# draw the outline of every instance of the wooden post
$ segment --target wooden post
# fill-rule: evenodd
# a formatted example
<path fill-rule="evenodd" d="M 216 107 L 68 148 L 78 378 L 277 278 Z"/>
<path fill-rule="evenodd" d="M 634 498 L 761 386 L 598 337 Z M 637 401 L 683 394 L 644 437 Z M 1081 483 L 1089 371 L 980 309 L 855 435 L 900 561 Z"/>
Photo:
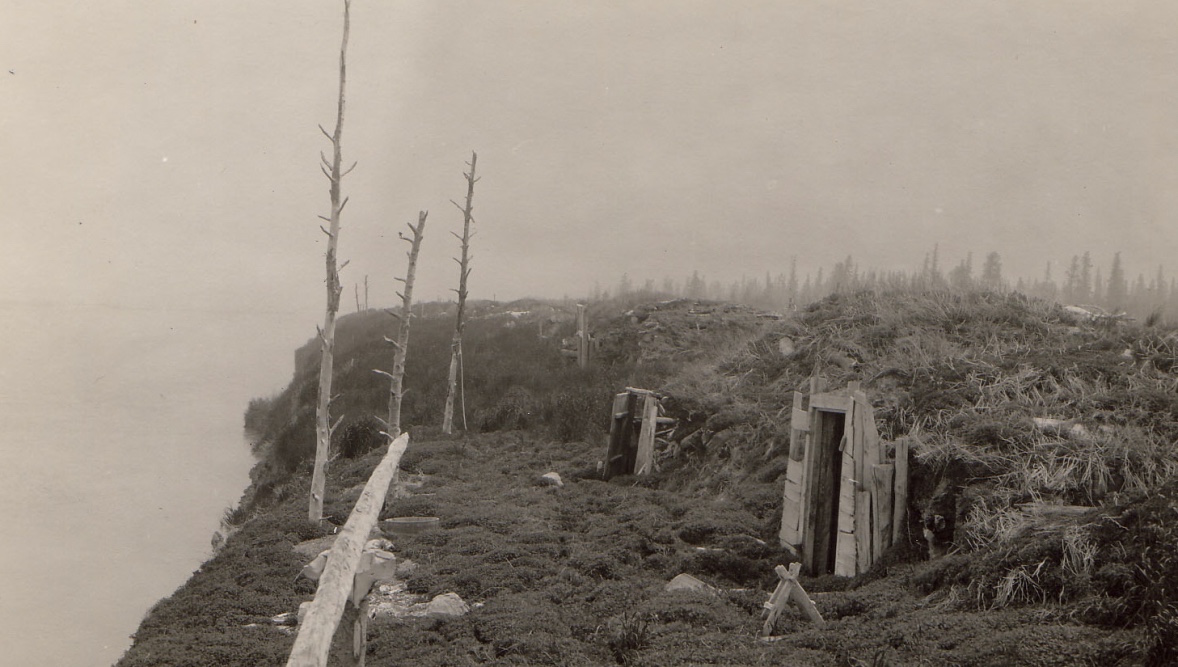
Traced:
<path fill-rule="evenodd" d="M 583 304 L 577 304 L 577 352 L 578 366 L 583 369 L 587 367 L 589 352 L 589 347 L 586 316 L 586 306 Z"/>
<path fill-rule="evenodd" d="M 907 437 L 902 437 L 895 442 L 895 455 L 894 498 L 892 526 L 892 544 L 898 544 L 906 538 L 908 494 L 908 457 L 909 443 Z"/>
<path fill-rule="evenodd" d="M 659 399 L 652 393 L 648 392 L 645 396 L 643 408 L 641 429 L 638 442 L 634 471 L 636 475 L 648 474 L 653 471 L 653 454 L 655 434 L 658 417 Z"/>
<path fill-rule="evenodd" d="M 346 605 L 353 592 L 356 574 L 363 549 L 383 504 L 390 483 L 408 443 L 409 435 L 404 433 L 391 443 L 387 452 L 370 476 L 345 525 L 337 536 L 320 579 L 317 592 L 300 627 L 286 665 L 290 667 L 325 667 L 334 634 Z"/>

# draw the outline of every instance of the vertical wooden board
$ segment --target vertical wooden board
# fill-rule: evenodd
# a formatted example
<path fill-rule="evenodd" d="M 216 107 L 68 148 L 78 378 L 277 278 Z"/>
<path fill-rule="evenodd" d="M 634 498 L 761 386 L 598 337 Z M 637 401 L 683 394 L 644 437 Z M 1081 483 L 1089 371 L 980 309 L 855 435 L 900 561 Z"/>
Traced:
<path fill-rule="evenodd" d="M 653 465 L 655 430 L 657 422 L 659 401 L 653 394 L 649 393 L 645 395 L 642 420 L 634 469 L 636 475 L 650 474 L 653 470 Z"/>
<path fill-rule="evenodd" d="M 856 499 L 855 506 L 855 527 L 854 531 L 857 559 L 857 573 L 863 573 L 870 569 L 872 562 L 872 537 L 871 492 L 865 488 L 861 489 L 857 486 L 855 494 Z"/>
<path fill-rule="evenodd" d="M 854 576 L 857 559 L 857 551 L 854 535 L 855 515 L 854 510 L 855 484 L 852 477 L 853 469 L 853 463 L 851 455 L 844 454 L 841 467 L 839 498 L 839 512 L 836 541 L 835 574 L 841 576 Z"/>
<path fill-rule="evenodd" d="M 892 543 L 892 519 L 893 505 L 892 501 L 894 466 L 890 464 L 878 464 L 872 467 L 872 491 L 873 521 L 875 532 L 873 539 L 873 556 L 876 561 L 881 558 L 884 551 Z"/>
<path fill-rule="evenodd" d="M 855 539 L 854 534 L 847 532 L 845 533 L 840 531 L 837 537 L 837 548 L 834 574 L 838 576 L 852 577 L 856 575 L 857 559 Z"/>
<path fill-rule="evenodd" d="M 796 499 L 793 505 L 783 504 L 783 539 L 785 539 L 784 527 L 788 524 L 791 528 L 790 545 L 796 547 L 802 547 L 806 513 L 807 509 L 807 484 L 806 467 L 808 463 L 806 455 L 808 448 L 805 443 L 809 432 L 794 431 L 802 443 L 801 448 L 803 456 L 800 460 L 789 460 L 786 474 L 786 484 L 787 490 L 791 487 L 796 489 Z"/>
<path fill-rule="evenodd" d="M 802 542 L 802 550 L 803 566 L 808 572 L 815 573 L 813 560 L 814 544 L 814 527 L 815 521 L 813 500 L 817 461 L 817 450 L 819 446 L 819 434 L 816 429 L 819 419 L 817 410 L 810 410 L 810 428 L 806 434 L 806 443 L 803 462 L 803 498 L 800 509 L 799 531 Z M 812 385 L 817 379 L 812 377 Z"/>
<path fill-rule="evenodd" d="M 899 544 L 905 539 L 907 526 L 908 476 L 908 452 L 909 444 L 907 438 L 899 438 L 895 444 L 895 452 L 893 498 L 892 544 Z"/>
<path fill-rule="evenodd" d="M 874 419 L 874 412 L 869 400 L 864 392 L 858 392 L 854 395 L 856 416 L 859 420 L 860 433 L 863 439 L 864 465 L 864 470 L 870 471 L 870 466 L 880 463 L 883 457 L 880 451 L 880 442 Z"/>
<path fill-rule="evenodd" d="M 604 471 L 606 479 L 612 476 L 614 467 L 612 460 L 620 454 L 622 434 L 625 423 L 627 404 L 629 396 L 628 392 L 616 394 L 612 406 L 609 438 L 604 462 Z M 621 412 L 622 416 L 618 417 Z"/>

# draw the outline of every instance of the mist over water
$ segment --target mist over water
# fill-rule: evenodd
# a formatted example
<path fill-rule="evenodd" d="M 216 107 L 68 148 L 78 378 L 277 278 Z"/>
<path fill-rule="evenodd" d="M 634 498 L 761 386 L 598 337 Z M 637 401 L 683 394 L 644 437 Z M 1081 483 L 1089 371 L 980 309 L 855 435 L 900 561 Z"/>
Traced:
<path fill-rule="evenodd" d="M 242 415 L 249 398 L 278 391 L 291 377 L 294 349 L 314 331 L 311 319 L 287 314 L 260 314 L 77 306 L 0 304 L 0 337 L 8 351 L 0 363 L 0 447 L 6 462 L 0 468 L 0 503 L 6 517 L 0 548 L 0 639 L 6 665 L 109 665 L 122 654 L 144 613 L 159 599 L 170 594 L 211 554 L 210 540 L 225 509 L 237 502 L 247 482 L 252 459 L 242 431 Z"/>

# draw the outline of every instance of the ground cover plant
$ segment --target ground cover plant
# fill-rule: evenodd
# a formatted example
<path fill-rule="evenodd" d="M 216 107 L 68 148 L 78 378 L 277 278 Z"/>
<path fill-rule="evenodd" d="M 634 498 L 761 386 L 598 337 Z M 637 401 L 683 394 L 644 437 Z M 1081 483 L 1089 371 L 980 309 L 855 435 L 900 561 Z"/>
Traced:
<path fill-rule="evenodd" d="M 1175 441 L 1178 436 L 1172 333 L 1079 321 L 1060 308 L 1014 295 L 929 293 L 839 294 L 784 318 L 739 307 L 681 301 L 600 308 L 598 368 L 578 370 L 559 353 L 560 317 L 543 310 L 548 338 L 534 316 L 502 313 L 541 312 L 537 305 L 476 309 L 466 335 L 471 431 L 444 438 L 435 427 L 414 427 L 401 469 L 419 483 L 386 504 L 381 516 L 440 516 L 437 530 L 395 540 L 398 555 L 416 563 L 406 587 L 422 597 L 455 591 L 474 608 L 459 619 L 376 619 L 371 629 L 369 664 L 607 664 L 976 665 L 1169 664 L 1175 642 Z M 823 630 L 788 612 L 777 625 L 778 642 L 759 641 L 761 605 L 777 582 L 771 568 L 792 559 L 776 542 L 792 394 L 817 371 L 835 385 L 858 379 L 872 399 L 882 436 L 913 438 L 913 503 L 905 538 L 871 572 L 854 579 L 802 578 L 829 626 Z M 280 664 L 291 641 L 288 629 L 264 621 L 313 595 L 313 586 L 295 577 L 304 560 L 288 551 L 296 541 L 325 533 L 300 519 L 309 481 L 306 459 L 275 454 L 281 439 L 314 438 L 300 426 L 309 396 L 296 379 L 280 396 L 251 404 L 250 417 L 269 452 L 231 521 L 239 526 L 216 557 L 146 619 L 122 664 Z M 331 466 L 325 514 L 342 521 L 383 449 L 365 415 L 366 364 L 378 364 L 379 312 L 341 322 L 341 405 L 348 416 Z M 602 481 L 598 472 L 612 394 L 627 385 L 658 388 L 679 425 L 660 442 L 655 474 Z M 416 345 L 439 362 L 435 382 L 444 387 L 449 329 L 431 333 L 429 313 L 415 324 Z M 949 517 L 948 555 L 929 561 L 919 521 L 929 511 Z M 712 592 L 667 592 L 663 586 L 684 571 L 713 586 Z M 440 420 L 441 392 L 414 408 Z M 559 472 L 566 483 L 558 488 L 538 481 L 547 472 Z M 379 415 L 383 390 L 372 380 L 373 412 Z"/>

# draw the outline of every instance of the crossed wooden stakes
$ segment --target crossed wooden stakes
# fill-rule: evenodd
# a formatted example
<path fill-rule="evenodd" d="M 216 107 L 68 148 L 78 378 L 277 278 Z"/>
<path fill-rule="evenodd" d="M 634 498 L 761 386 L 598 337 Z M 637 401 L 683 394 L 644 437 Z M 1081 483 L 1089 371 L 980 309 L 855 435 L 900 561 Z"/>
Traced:
<path fill-rule="evenodd" d="M 782 565 L 778 565 L 773 569 L 780 579 L 776 588 L 764 604 L 767 616 L 761 631 L 761 637 L 769 637 L 778 619 L 790 600 L 803 612 L 803 614 L 820 628 L 825 628 L 825 621 L 797 579 L 800 572 L 800 563 L 792 563 L 788 570 Z"/>

